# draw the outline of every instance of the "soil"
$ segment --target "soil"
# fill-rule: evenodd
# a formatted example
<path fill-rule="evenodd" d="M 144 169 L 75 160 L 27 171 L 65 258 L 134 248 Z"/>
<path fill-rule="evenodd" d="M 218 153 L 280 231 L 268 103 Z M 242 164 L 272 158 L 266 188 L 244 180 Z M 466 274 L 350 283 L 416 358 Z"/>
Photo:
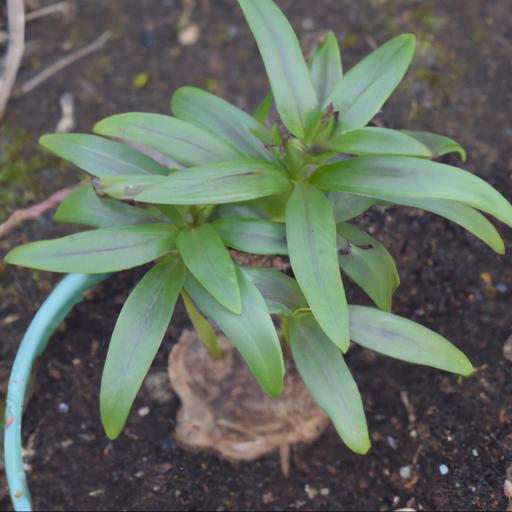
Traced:
<path fill-rule="evenodd" d="M 29 482 L 36 510 L 248 510 L 389 510 L 408 507 L 418 510 L 500 510 L 508 506 L 502 490 L 512 448 L 512 367 L 501 351 L 511 332 L 512 267 L 509 256 L 498 257 L 476 239 L 446 221 L 411 209 L 373 209 L 359 221 L 388 246 L 396 259 L 403 283 L 395 295 L 393 311 L 429 326 L 455 342 L 479 369 L 473 378 L 462 379 L 430 369 L 404 364 L 353 348 L 347 359 L 362 392 L 374 447 L 364 458 L 346 450 L 331 427 L 317 443 L 292 450 L 290 478 L 283 478 L 277 454 L 234 467 L 214 454 L 191 454 L 177 447 L 172 437 L 179 399 L 142 389 L 124 434 L 111 444 L 103 433 L 98 416 L 98 387 L 109 336 L 122 303 L 143 270 L 122 273 L 98 287 L 75 309 L 53 339 L 39 366 L 34 394 L 23 421 Z M 19 207 L 78 179 L 79 174 L 54 160 L 38 160 L 34 142 L 40 134 L 54 130 L 60 116 L 59 97 L 69 91 L 75 98 L 76 131 L 90 131 L 93 122 L 109 114 L 131 110 L 167 112 L 171 91 L 184 83 L 205 87 L 250 110 L 266 92 L 264 73 L 256 49 L 234 0 L 194 1 L 190 21 L 199 27 L 199 39 L 189 47 L 181 45 L 176 34 L 184 4 L 176 0 L 79 1 L 74 1 L 74 14 L 42 18 L 29 24 L 27 52 L 19 79 L 23 81 L 67 52 L 88 43 L 108 27 L 114 36 L 103 50 L 71 66 L 25 97 L 12 101 L 3 126 L 1 166 L 31 162 L 33 169 L 23 168 L 20 178 L 2 182 L 2 191 Z M 386 126 L 431 130 L 456 137 L 470 153 L 465 168 L 480 174 L 511 200 L 512 188 L 510 61 L 512 53 L 512 2 L 508 0 L 423 0 L 360 0 L 321 0 L 311 9 L 309 0 L 279 0 L 307 48 L 331 27 L 344 46 L 344 64 L 347 69 L 375 45 L 400 32 L 416 32 L 419 42 L 416 63 L 378 120 Z M 0 265 L 0 357 L 3 363 L 11 361 L 30 319 L 59 276 Z M 69 232 L 71 228 L 53 225 L 49 214 L 24 225 L 0 242 L 1 254 L 23 241 L 53 237 Z M 151 371 L 152 377 L 166 371 L 168 353 L 187 323 L 180 305 Z M 6 146 L 19 143 L 20 130 L 24 134 L 19 159 L 5 162 Z M 351 302 L 366 303 L 365 297 L 347 283 Z M 0 509 L 9 510 L 4 484 L 0 483 Z M 510 252 L 511 232 L 500 227 Z M 26 2 L 32 8 L 52 2 L 33 0 Z M 455 156 L 445 160 L 459 165 Z"/>

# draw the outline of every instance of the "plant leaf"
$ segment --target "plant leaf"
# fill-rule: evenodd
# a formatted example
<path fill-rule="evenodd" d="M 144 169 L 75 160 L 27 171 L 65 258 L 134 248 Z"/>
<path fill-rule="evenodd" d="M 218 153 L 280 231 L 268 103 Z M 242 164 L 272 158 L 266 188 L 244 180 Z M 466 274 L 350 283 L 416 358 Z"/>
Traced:
<path fill-rule="evenodd" d="M 178 236 L 177 245 L 180 253 L 187 268 L 207 291 L 224 307 L 237 314 L 241 313 L 241 300 L 238 282 L 235 270 L 235 266 L 217 231 L 209 224 L 204 224 L 191 230 L 182 230 Z"/>
<path fill-rule="evenodd" d="M 336 227 L 330 203 L 324 195 L 313 186 L 298 182 L 287 204 L 286 215 L 286 231 L 290 260 L 296 278 L 319 324 L 329 337 L 341 350 L 346 351 L 349 345 L 348 324 L 348 310 L 337 257 Z"/>
<path fill-rule="evenodd" d="M 324 147 L 342 153 L 358 155 L 399 155 L 431 158 L 432 154 L 430 150 L 426 145 L 414 138 L 407 135 L 402 132 L 390 129 L 377 127 L 364 127 L 339 134 L 322 144 Z"/>
<path fill-rule="evenodd" d="M 271 91 L 269 91 L 262 101 L 256 108 L 253 113 L 253 116 L 260 124 L 265 125 L 271 111 L 274 100 L 273 95 Z"/>
<path fill-rule="evenodd" d="M 412 199 L 394 198 L 389 200 L 390 203 L 422 209 L 443 217 L 461 226 L 490 246 L 493 250 L 499 254 L 505 254 L 505 249 L 504 242 L 496 229 L 490 221 L 476 210 L 468 206 L 451 201 L 438 199 L 426 199 L 418 198 Z"/>
<path fill-rule="evenodd" d="M 326 34 L 324 42 L 314 50 L 309 59 L 309 66 L 312 80 L 315 87 L 319 104 L 324 104 L 326 100 L 332 92 L 335 86 L 342 76 L 342 66 L 340 50 L 335 34 L 331 31 Z"/>
<path fill-rule="evenodd" d="M 264 125 L 258 122 L 250 115 L 217 96 L 195 87 L 181 87 L 174 94 L 172 100 L 172 109 L 175 116 L 179 119 L 189 122 L 202 128 L 225 140 L 251 157 L 257 159 L 275 160 L 272 153 L 267 149 L 262 141 L 254 135 L 253 131 L 270 134 Z"/>
<path fill-rule="evenodd" d="M 356 217 L 363 213 L 378 202 L 374 198 L 370 198 L 344 192 L 329 192 L 327 196 L 333 208 L 334 215 L 336 222 L 346 221 Z"/>
<path fill-rule="evenodd" d="M 131 176 L 114 176 L 102 178 L 100 180 L 94 181 L 95 188 L 101 193 L 120 200 L 134 200 L 135 197 L 146 189 L 152 186 L 158 186 L 163 183 L 165 183 L 168 177 L 160 176 L 136 175 Z"/>
<path fill-rule="evenodd" d="M 185 273 L 183 264 L 177 258 L 167 257 L 145 274 L 130 294 L 123 307 L 115 325 L 106 359 L 101 382 L 100 397 L 100 414 L 107 436 L 111 439 L 118 437 L 124 427 L 134 400 L 157 352 L 170 322 L 178 295 L 183 285 Z"/>
<path fill-rule="evenodd" d="M 149 113 L 126 113 L 107 117 L 95 125 L 94 131 L 100 134 L 134 142 L 153 149 L 166 156 L 186 166 L 192 166 L 204 164 L 230 161 L 242 159 L 245 155 L 223 139 L 193 124 L 165 115 Z"/>
<path fill-rule="evenodd" d="M 381 243 L 356 226 L 346 223 L 338 223 L 336 231 L 350 243 L 348 254 L 339 254 L 339 262 L 342 269 L 356 284 L 358 284 L 380 309 L 390 311 L 392 294 L 398 286 L 400 282 L 399 276 L 393 258 Z"/>
<path fill-rule="evenodd" d="M 39 143 L 48 150 L 62 158 L 69 161 L 93 176 L 99 177 L 123 175 L 138 175 L 147 174 L 166 175 L 169 171 L 157 162 L 139 151 L 124 144 L 106 139 L 95 135 L 74 133 L 46 134 L 39 139 Z"/>
<path fill-rule="evenodd" d="M 461 145 L 451 138 L 433 133 L 422 131 L 400 130 L 400 132 L 416 139 L 427 146 L 428 146 L 432 154 L 432 158 L 436 158 L 452 152 L 457 152 L 463 161 L 466 161 L 466 152 Z"/>
<path fill-rule="evenodd" d="M 486 212 L 512 227 L 512 205 L 497 191 L 483 180 L 468 172 L 452 166 L 417 158 L 384 156 L 363 156 L 328 164 L 317 169 L 311 180 L 320 189 L 330 191 L 344 191 L 387 200 L 391 198 L 408 198 L 443 199 L 459 202 Z"/>
<path fill-rule="evenodd" d="M 339 350 L 328 339 L 311 314 L 303 313 L 299 315 L 290 317 L 288 321 L 289 335 L 293 358 L 306 387 L 321 409 L 329 416 L 342 440 L 353 451 L 360 454 L 366 453 L 370 447 L 370 442 L 366 420 L 361 397 L 356 384 Z"/>
<path fill-rule="evenodd" d="M 403 34 L 392 39 L 378 48 L 349 70 L 338 82 L 330 97 L 324 102 L 324 107 L 333 102 L 335 111 L 340 111 L 340 122 L 339 131 L 343 131 L 360 128 L 366 125 L 378 112 L 402 79 L 413 57 L 415 48 L 415 37 L 411 34 Z"/>
<path fill-rule="evenodd" d="M 467 357 L 457 348 L 441 336 L 421 325 L 396 315 L 368 307 L 349 305 L 351 339 L 356 343 L 370 349 L 394 358 L 413 363 L 425 365 L 466 376 L 473 374 L 473 368 Z"/>
<path fill-rule="evenodd" d="M 8 263 L 43 270 L 56 272 L 93 274 L 118 271 L 144 264 L 162 256 L 175 248 L 176 231 L 170 224 L 149 224 L 145 225 L 97 229 L 74 234 L 57 239 L 30 243 L 16 248 L 10 251 L 4 259 Z"/>
<path fill-rule="evenodd" d="M 252 282 L 262 295 L 271 314 L 288 315 L 293 314 L 296 310 L 308 307 L 306 300 L 298 284 L 294 279 L 275 269 L 267 268 L 261 268 L 243 267 L 242 271 Z"/>
<path fill-rule="evenodd" d="M 278 396 L 282 390 L 284 375 L 284 362 L 279 340 L 266 305 L 261 295 L 253 284 L 241 271 L 237 269 L 237 274 L 242 300 L 242 312 L 238 315 L 226 309 L 211 296 L 189 272 L 185 282 L 185 288 L 198 308 L 209 318 L 216 322 L 221 329 L 239 351 L 265 392 L 272 397 Z"/>
<path fill-rule="evenodd" d="M 215 164 L 180 170 L 154 185 L 147 188 L 135 197 L 137 201 L 164 204 L 214 204 L 229 203 L 248 200 L 289 191 L 291 185 L 286 175 L 278 168 L 266 162 L 248 160 L 221 164 Z"/>
<path fill-rule="evenodd" d="M 237 250 L 254 254 L 261 254 L 266 255 L 271 254 L 284 255 L 288 254 L 288 250 L 286 240 L 286 230 L 283 224 L 271 222 L 265 220 L 236 217 L 227 217 L 215 221 L 213 225 L 220 235 L 225 244 L 230 247 Z"/>
<path fill-rule="evenodd" d="M 318 102 L 309 71 L 304 59 L 300 45 L 292 28 L 285 16 L 272 0 L 238 0 L 259 48 L 271 86 L 277 109 L 288 130 L 301 139 L 307 139 L 311 133 L 319 119 Z"/>
<path fill-rule="evenodd" d="M 110 227 L 143 224 L 148 224 L 156 222 L 165 222 L 166 217 L 155 208 L 151 208 L 145 209 L 126 204 L 120 201 L 99 197 L 90 184 L 77 189 L 68 196 L 58 207 L 54 216 L 54 221 L 58 222 L 78 224 L 96 227 Z"/>
<path fill-rule="evenodd" d="M 189 295 L 183 289 L 181 294 L 187 313 L 196 332 L 199 338 L 206 348 L 210 356 L 214 359 L 221 359 L 223 352 L 219 344 L 215 331 L 208 321 L 207 321 L 195 307 Z"/>

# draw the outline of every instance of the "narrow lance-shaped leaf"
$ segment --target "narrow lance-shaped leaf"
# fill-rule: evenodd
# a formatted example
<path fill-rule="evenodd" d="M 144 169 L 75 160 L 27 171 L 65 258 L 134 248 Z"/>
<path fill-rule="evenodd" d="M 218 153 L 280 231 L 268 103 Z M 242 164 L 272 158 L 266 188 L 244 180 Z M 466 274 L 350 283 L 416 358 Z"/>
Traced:
<path fill-rule="evenodd" d="M 385 128 L 375 127 L 364 127 L 339 134 L 322 144 L 328 149 L 335 150 L 340 153 L 359 155 L 397 155 L 412 156 L 428 158 L 432 157 L 431 151 L 426 145 L 414 138 L 399 131 Z"/>
<path fill-rule="evenodd" d="M 374 51 L 348 71 L 337 84 L 331 95 L 324 103 L 324 107 L 333 102 L 335 111 L 340 111 L 340 121 L 339 132 L 363 127 L 376 115 L 402 79 L 413 57 L 415 48 L 415 37 L 411 34 L 403 34 L 392 39 Z"/>
<path fill-rule="evenodd" d="M 193 124 L 165 115 L 149 113 L 126 113 L 107 117 L 95 125 L 94 131 L 100 134 L 134 142 L 143 146 L 154 150 L 182 164 L 189 166 L 211 163 L 238 160 L 244 157 L 243 153 L 221 138 Z"/>
<path fill-rule="evenodd" d="M 288 254 L 288 250 L 286 240 L 286 230 L 284 224 L 271 222 L 260 219 L 255 219 L 235 217 L 227 217 L 215 221 L 213 225 L 220 235 L 225 244 L 232 248 L 237 250 L 254 254 L 261 254 L 266 255 L 271 254 L 284 255 Z"/>
<path fill-rule="evenodd" d="M 262 141 L 254 135 L 254 131 L 262 133 L 268 132 L 265 126 L 258 122 L 255 118 L 219 97 L 201 89 L 193 87 L 181 87 L 174 94 L 172 100 L 172 109 L 175 116 L 180 119 L 194 124 L 224 139 L 249 156 L 257 159 L 262 158 L 268 160 L 274 160 L 273 156 Z M 270 132 L 266 135 L 270 138 Z"/>
<path fill-rule="evenodd" d="M 286 231 L 290 260 L 296 278 L 319 324 L 333 342 L 345 352 L 348 348 L 349 343 L 348 326 L 348 310 L 337 257 L 336 227 L 331 205 L 326 197 L 313 186 L 298 182 L 287 204 L 286 215 Z"/>
<path fill-rule="evenodd" d="M 284 15 L 272 0 L 238 0 L 258 45 L 268 76 L 278 111 L 286 127 L 295 135 L 300 138 L 308 138 L 319 119 L 318 102 L 309 71 L 305 61 L 297 38 L 292 28 Z"/>
<path fill-rule="evenodd" d="M 467 357 L 457 348 L 441 336 L 421 325 L 402 317 L 368 307 L 349 305 L 351 339 L 356 343 L 370 349 L 394 358 L 413 363 L 425 365 L 455 373 L 467 376 L 473 374 L 473 368 Z"/>
<path fill-rule="evenodd" d="M 181 294 L 188 315 L 199 338 L 206 348 L 210 356 L 215 359 L 221 358 L 223 353 L 222 349 L 219 344 L 215 331 L 208 321 L 207 321 L 195 307 L 188 294 L 183 289 Z"/>
<path fill-rule="evenodd" d="M 266 162 L 250 160 L 220 164 L 215 164 L 180 170 L 156 184 L 147 188 L 134 197 L 137 201 L 162 204 L 217 204 L 243 201 L 276 194 L 285 193 L 291 189 L 291 185 L 285 173 L 278 168 Z M 109 193 L 107 188 L 105 193 Z"/>
<path fill-rule="evenodd" d="M 308 313 L 303 313 L 299 315 L 290 317 L 288 321 L 289 337 L 294 361 L 307 389 L 319 406 L 331 419 L 338 433 L 347 446 L 356 453 L 363 454 L 367 452 L 370 447 L 370 442 L 366 420 L 361 397 L 356 384 L 339 350 L 333 345 L 320 328 L 312 315 Z"/>
<path fill-rule="evenodd" d="M 282 390 L 284 375 L 284 362 L 279 340 L 266 305 L 261 295 L 257 289 L 241 271 L 237 270 L 237 274 L 242 300 L 242 312 L 238 316 L 225 308 L 210 295 L 190 273 L 187 274 L 185 285 L 186 290 L 196 305 L 205 315 L 216 323 L 239 351 L 257 380 L 265 391 L 272 397 L 278 396 Z"/>
<path fill-rule="evenodd" d="M 341 161 L 318 168 L 310 180 L 319 188 L 328 191 L 344 191 L 387 200 L 391 198 L 408 198 L 442 199 L 456 201 L 489 213 L 512 227 L 512 206 L 504 197 L 485 181 L 468 172 L 452 166 L 417 158 L 384 156 L 364 156 Z"/>
<path fill-rule="evenodd" d="M 71 223 L 97 227 L 110 227 L 143 224 L 147 224 L 157 222 L 165 222 L 166 216 L 155 208 L 140 208 L 112 199 L 99 197 L 96 193 L 91 185 L 86 185 L 74 191 L 59 205 L 54 216 L 55 222 Z"/>
<path fill-rule="evenodd" d="M 370 198 L 354 194 L 343 192 L 329 192 L 327 196 L 333 208 L 333 211 L 336 222 L 346 221 L 354 218 L 360 215 L 376 204 L 378 201 L 374 198 Z"/>
<path fill-rule="evenodd" d="M 253 283 L 262 295 L 271 314 L 277 314 L 288 315 L 292 314 L 299 309 L 308 308 L 306 300 L 296 281 L 282 272 L 275 269 L 267 268 L 257 268 L 245 267 L 241 270 Z"/>
<path fill-rule="evenodd" d="M 265 125 L 271 111 L 274 100 L 273 95 L 270 90 L 264 98 L 256 108 L 253 113 L 253 116 L 260 124 Z"/>
<path fill-rule="evenodd" d="M 323 104 L 332 92 L 335 86 L 342 76 L 342 66 L 340 50 L 335 34 L 331 31 L 326 34 L 324 42 L 315 49 L 309 59 L 309 66 L 312 80 L 315 87 L 319 103 Z"/>
<path fill-rule="evenodd" d="M 362 288 L 365 292 L 376 304 L 380 308 L 387 311 L 391 310 L 391 298 L 400 281 L 399 276 L 393 258 L 381 243 L 356 226 L 346 223 L 338 223 L 337 228 L 338 233 L 350 243 L 345 252 L 340 252 L 339 259 L 340 266 L 355 283 Z"/>
<path fill-rule="evenodd" d="M 67 236 L 54 240 L 34 242 L 16 248 L 9 252 L 5 258 L 6 263 L 55 272 L 93 274 L 119 271 L 134 267 L 151 261 L 164 255 L 175 248 L 176 229 L 167 224 L 148 224 L 150 225 L 129 226 L 91 230 Z"/>
<path fill-rule="evenodd" d="M 189 231 L 184 229 L 178 236 L 177 245 L 184 262 L 188 269 L 208 292 L 224 307 L 237 314 L 241 313 L 241 300 L 239 287 L 234 264 L 217 231 L 209 224 L 205 224 Z"/>
<path fill-rule="evenodd" d="M 127 420 L 132 404 L 158 350 L 172 316 L 176 301 L 183 284 L 185 273 L 183 265 L 177 258 L 167 257 L 148 271 L 133 290 L 125 303 L 117 320 L 111 339 L 102 377 L 100 393 L 100 408 L 102 423 L 109 438 L 114 439 L 120 434 Z"/>
<path fill-rule="evenodd" d="M 458 152 L 464 162 L 466 159 L 466 152 L 458 142 L 448 137 L 433 133 L 422 131 L 401 130 L 399 131 L 418 140 L 420 142 L 428 146 L 432 154 L 432 158 L 436 158 L 452 152 Z"/>
<path fill-rule="evenodd" d="M 42 136 L 39 141 L 42 146 L 62 158 L 71 162 L 90 174 L 97 177 L 124 175 L 139 175 L 146 174 L 167 175 L 167 169 L 151 158 L 140 152 L 124 144 L 106 139 L 95 135 L 74 133 L 52 134 Z"/>
<path fill-rule="evenodd" d="M 504 242 L 496 229 L 489 220 L 473 208 L 449 200 L 413 198 L 409 199 L 403 198 L 389 198 L 390 203 L 422 209 L 443 217 L 461 226 L 490 246 L 493 250 L 499 254 L 504 254 L 505 250 Z"/>

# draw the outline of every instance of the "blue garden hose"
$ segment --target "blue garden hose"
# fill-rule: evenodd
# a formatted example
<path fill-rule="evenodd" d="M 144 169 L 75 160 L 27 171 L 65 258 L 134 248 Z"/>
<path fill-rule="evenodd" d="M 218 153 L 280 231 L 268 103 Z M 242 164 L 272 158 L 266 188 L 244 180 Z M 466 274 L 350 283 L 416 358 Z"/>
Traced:
<path fill-rule="evenodd" d="M 95 285 L 108 278 L 111 274 L 84 275 L 78 274 L 69 274 L 55 288 L 42 305 L 34 317 L 25 334 L 17 352 L 10 375 L 5 413 L 4 454 L 6 474 L 13 506 L 16 511 L 32 511 L 31 500 L 23 464 L 21 426 L 25 396 L 30 376 L 35 360 L 44 352 L 51 336 L 74 306 L 83 299 L 83 293 Z"/>

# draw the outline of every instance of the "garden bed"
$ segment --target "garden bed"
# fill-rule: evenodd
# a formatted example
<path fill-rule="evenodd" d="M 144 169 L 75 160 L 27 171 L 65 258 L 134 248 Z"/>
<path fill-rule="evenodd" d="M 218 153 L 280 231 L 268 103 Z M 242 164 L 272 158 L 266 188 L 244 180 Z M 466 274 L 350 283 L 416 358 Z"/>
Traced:
<path fill-rule="evenodd" d="M 29 481 L 36 509 L 151 509 L 265 509 L 354 509 L 504 509 L 507 503 L 502 491 L 512 445 L 512 364 L 503 357 L 503 345 L 511 333 L 512 268 L 509 255 L 499 259 L 490 249 L 449 222 L 420 212 L 398 207 L 372 210 L 359 220 L 388 247 L 395 258 L 403 282 L 395 295 L 393 311 L 427 325 L 451 340 L 469 356 L 478 372 L 469 380 L 379 357 L 354 347 L 347 359 L 363 395 L 373 446 L 364 458 L 348 451 L 331 427 L 317 443 L 292 450 L 290 478 L 282 477 L 278 454 L 236 468 L 212 454 L 190 454 L 177 447 L 172 438 L 178 404 L 177 397 L 145 388 L 137 399 L 125 433 L 113 444 L 103 435 L 98 412 L 99 380 L 110 334 L 122 302 L 142 271 L 125 272 L 99 286 L 74 311 L 52 341 L 37 370 L 33 397 L 23 422 Z M 27 37 L 36 44 L 19 78 L 30 76 L 29 63 L 50 61 L 63 52 L 65 41 L 78 48 L 109 27 L 114 38 L 101 52 L 72 66 L 24 98 L 12 101 L 5 126 L 25 129 L 33 137 L 54 129 L 59 117 L 58 99 L 64 91 L 75 95 L 77 131 L 89 131 L 94 121 L 113 112 L 140 110 L 168 112 L 170 93 L 181 84 L 203 86 L 249 109 L 265 94 L 263 70 L 255 47 L 233 1 L 198 2 L 190 20 L 199 26 L 199 39 L 191 46 L 182 46 L 175 35 L 182 4 L 173 0 L 145 3 L 129 0 L 106 7 L 101 1 L 76 1 L 77 15 L 66 20 L 48 17 L 31 25 Z M 379 120 L 386 126 L 426 129 L 455 136 L 469 151 L 468 168 L 477 172 L 511 199 L 510 104 L 505 77 L 509 65 L 511 8 L 508 0 L 466 2 L 462 0 L 422 2 L 419 9 L 407 2 L 347 2 L 325 1 L 308 13 L 306 1 L 280 3 L 309 47 L 327 28 L 334 28 L 345 49 L 347 68 L 374 45 L 401 31 L 415 31 L 423 42 L 411 72 Z M 56 281 L 55 275 L 0 266 L 0 324 L 3 342 L 0 351 L 1 363 L 10 361 L 34 311 Z M 70 229 L 52 225 L 48 214 L 17 229 L 0 242 L 1 254 L 20 242 L 57 236 Z M 184 310 L 179 306 L 150 375 L 166 374 L 168 353 L 186 325 Z M 34 170 L 29 180 L 43 178 L 44 189 L 53 191 L 76 180 L 77 174 L 65 169 L 53 174 L 49 168 Z M 367 299 L 348 284 L 350 301 L 365 304 Z M 8 502 L 0 475 L 0 509 L 9 508 Z M 500 228 L 510 252 L 510 232 Z M 147 85 L 133 79 L 147 73 Z"/>

